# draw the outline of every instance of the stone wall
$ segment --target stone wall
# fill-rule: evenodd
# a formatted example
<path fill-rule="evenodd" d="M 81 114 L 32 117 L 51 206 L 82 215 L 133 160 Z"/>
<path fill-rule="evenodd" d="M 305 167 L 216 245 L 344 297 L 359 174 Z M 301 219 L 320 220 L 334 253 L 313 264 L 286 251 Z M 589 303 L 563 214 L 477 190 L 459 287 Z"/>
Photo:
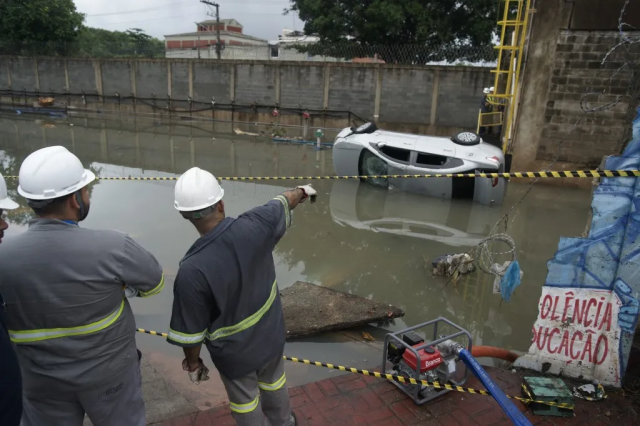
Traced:
<path fill-rule="evenodd" d="M 434 66 L 411 66 L 387 64 L 322 64 L 299 62 L 224 61 L 185 59 L 139 59 L 105 60 L 3 57 L 0 63 L 0 89 L 47 93 L 58 93 L 58 98 L 67 99 L 62 93 L 86 93 L 85 101 L 93 106 L 128 113 L 134 110 L 147 113 L 149 102 L 113 98 L 117 93 L 122 97 L 134 95 L 143 98 L 156 97 L 157 105 L 166 106 L 168 97 L 172 98 L 172 107 L 188 109 L 187 97 L 209 104 L 213 98 L 220 104 L 250 105 L 254 103 L 265 105 L 278 105 L 282 108 L 351 111 L 366 120 L 376 119 L 384 128 L 444 135 L 464 129 L 475 129 L 483 88 L 491 85 L 493 80 L 489 68 Z M 68 100 L 77 107 L 88 107 L 78 96 Z M 5 105 L 17 102 L 5 94 L 0 98 Z M 33 93 L 27 101 L 36 101 Z"/>

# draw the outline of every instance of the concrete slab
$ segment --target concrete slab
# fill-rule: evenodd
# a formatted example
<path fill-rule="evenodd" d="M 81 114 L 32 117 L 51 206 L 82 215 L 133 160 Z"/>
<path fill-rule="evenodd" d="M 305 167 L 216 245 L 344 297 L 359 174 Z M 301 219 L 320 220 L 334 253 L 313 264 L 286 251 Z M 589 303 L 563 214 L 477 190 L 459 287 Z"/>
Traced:
<path fill-rule="evenodd" d="M 381 303 L 354 295 L 337 291 L 332 289 L 298 281 L 291 286 L 280 292 L 281 296 L 288 339 L 325 332 L 345 329 L 377 322 L 382 322 L 404 316 L 404 312 L 400 309 L 388 304 Z"/>

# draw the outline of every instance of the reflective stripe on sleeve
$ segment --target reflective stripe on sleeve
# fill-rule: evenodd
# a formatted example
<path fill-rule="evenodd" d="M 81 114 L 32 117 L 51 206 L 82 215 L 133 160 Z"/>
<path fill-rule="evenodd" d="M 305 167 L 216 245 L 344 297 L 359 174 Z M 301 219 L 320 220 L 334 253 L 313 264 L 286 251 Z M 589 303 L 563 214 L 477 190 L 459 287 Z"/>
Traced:
<path fill-rule="evenodd" d="M 108 316 L 96 322 L 82 326 L 67 328 L 44 329 L 19 331 L 9 330 L 10 339 L 15 343 L 22 343 L 33 342 L 57 338 L 95 333 L 104 329 L 110 326 L 120 317 L 125 305 L 124 298 L 118 308 Z"/>
<path fill-rule="evenodd" d="M 283 373 L 282 377 L 275 382 L 271 384 L 269 384 L 258 381 L 258 385 L 260 389 L 267 391 L 276 391 L 282 388 L 286 382 L 286 375 Z"/>
<path fill-rule="evenodd" d="M 291 214 L 288 200 L 284 195 L 280 195 L 275 198 L 278 200 L 282 203 L 285 211 L 286 226 L 287 230 L 291 225 Z"/>
<path fill-rule="evenodd" d="M 204 341 L 207 331 L 207 330 L 202 331 L 204 332 L 193 334 L 188 334 L 175 331 L 170 328 L 169 330 L 167 339 L 178 343 L 185 344 L 194 344 Z"/>
<path fill-rule="evenodd" d="M 209 333 L 207 337 L 210 340 L 214 340 L 232 335 L 248 329 L 257 323 L 271 307 L 276 297 L 278 290 L 277 283 L 274 279 L 270 296 L 264 305 L 256 312 L 236 325 L 221 328 Z"/>
<path fill-rule="evenodd" d="M 242 414 L 247 413 L 254 411 L 257 407 L 259 403 L 259 393 L 254 400 L 248 403 L 244 404 L 239 404 L 231 402 L 230 403 L 230 407 L 232 411 Z"/>
<path fill-rule="evenodd" d="M 156 287 L 151 290 L 147 292 L 140 291 L 141 298 L 142 297 L 149 297 L 160 293 L 163 289 L 165 284 L 164 275 L 163 273 L 159 284 Z"/>

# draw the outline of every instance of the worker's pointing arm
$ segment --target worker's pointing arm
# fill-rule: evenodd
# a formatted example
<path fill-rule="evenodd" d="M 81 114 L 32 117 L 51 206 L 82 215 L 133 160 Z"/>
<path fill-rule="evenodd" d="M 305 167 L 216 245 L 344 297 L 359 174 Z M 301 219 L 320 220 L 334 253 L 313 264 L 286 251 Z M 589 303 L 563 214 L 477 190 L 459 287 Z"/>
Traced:
<path fill-rule="evenodd" d="M 123 250 L 121 274 L 122 280 L 127 290 L 127 296 L 149 297 L 160 293 L 164 287 L 164 277 L 161 266 L 154 256 L 128 236 L 126 236 Z"/>
<path fill-rule="evenodd" d="M 316 192 L 309 184 L 304 186 L 299 186 L 294 189 L 289 191 L 285 191 L 282 195 L 286 197 L 289 202 L 289 208 L 292 210 L 296 208 L 298 204 L 304 202 L 307 198 L 311 198 L 311 203 L 315 202 Z"/>
<path fill-rule="evenodd" d="M 310 185 L 305 185 L 284 192 L 264 205 L 255 208 L 240 216 L 238 219 L 251 221 L 254 225 L 255 237 L 262 236 L 266 244 L 272 249 L 283 236 L 287 229 L 291 226 L 292 220 L 291 210 L 295 209 L 299 204 L 310 198 L 311 202 L 315 202 L 316 192 Z"/>

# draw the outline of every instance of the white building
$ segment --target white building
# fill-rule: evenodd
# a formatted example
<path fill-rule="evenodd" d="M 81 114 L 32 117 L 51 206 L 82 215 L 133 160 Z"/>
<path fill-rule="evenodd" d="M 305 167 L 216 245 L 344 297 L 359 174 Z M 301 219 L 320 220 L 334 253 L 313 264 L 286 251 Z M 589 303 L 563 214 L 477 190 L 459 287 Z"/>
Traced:
<path fill-rule="evenodd" d="M 235 19 L 220 19 L 221 59 L 288 61 L 346 62 L 372 62 L 366 58 L 356 58 L 352 60 L 320 55 L 315 56 L 305 52 L 301 52 L 294 48 L 295 45 L 309 45 L 320 41 L 319 36 L 307 35 L 300 31 L 283 29 L 277 40 L 270 41 L 244 34 L 242 25 Z M 216 49 L 217 39 L 217 22 L 213 20 L 207 20 L 196 24 L 198 29 L 194 32 L 165 35 L 166 58 L 188 58 L 217 59 Z"/>
<path fill-rule="evenodd" d="M 218 25 L 216 20 L 206 20 L 195 24 L 198 29 L 194 32 L 165 35 L 166 58 L 216 58 L 216 50 Z M 220 42 L 222 46 L 222 59 L 267 59 L 269 52 L 269 48 L 267 40 L 243 34 L 243 26 L 236 19 L 220 19 Z"/>

